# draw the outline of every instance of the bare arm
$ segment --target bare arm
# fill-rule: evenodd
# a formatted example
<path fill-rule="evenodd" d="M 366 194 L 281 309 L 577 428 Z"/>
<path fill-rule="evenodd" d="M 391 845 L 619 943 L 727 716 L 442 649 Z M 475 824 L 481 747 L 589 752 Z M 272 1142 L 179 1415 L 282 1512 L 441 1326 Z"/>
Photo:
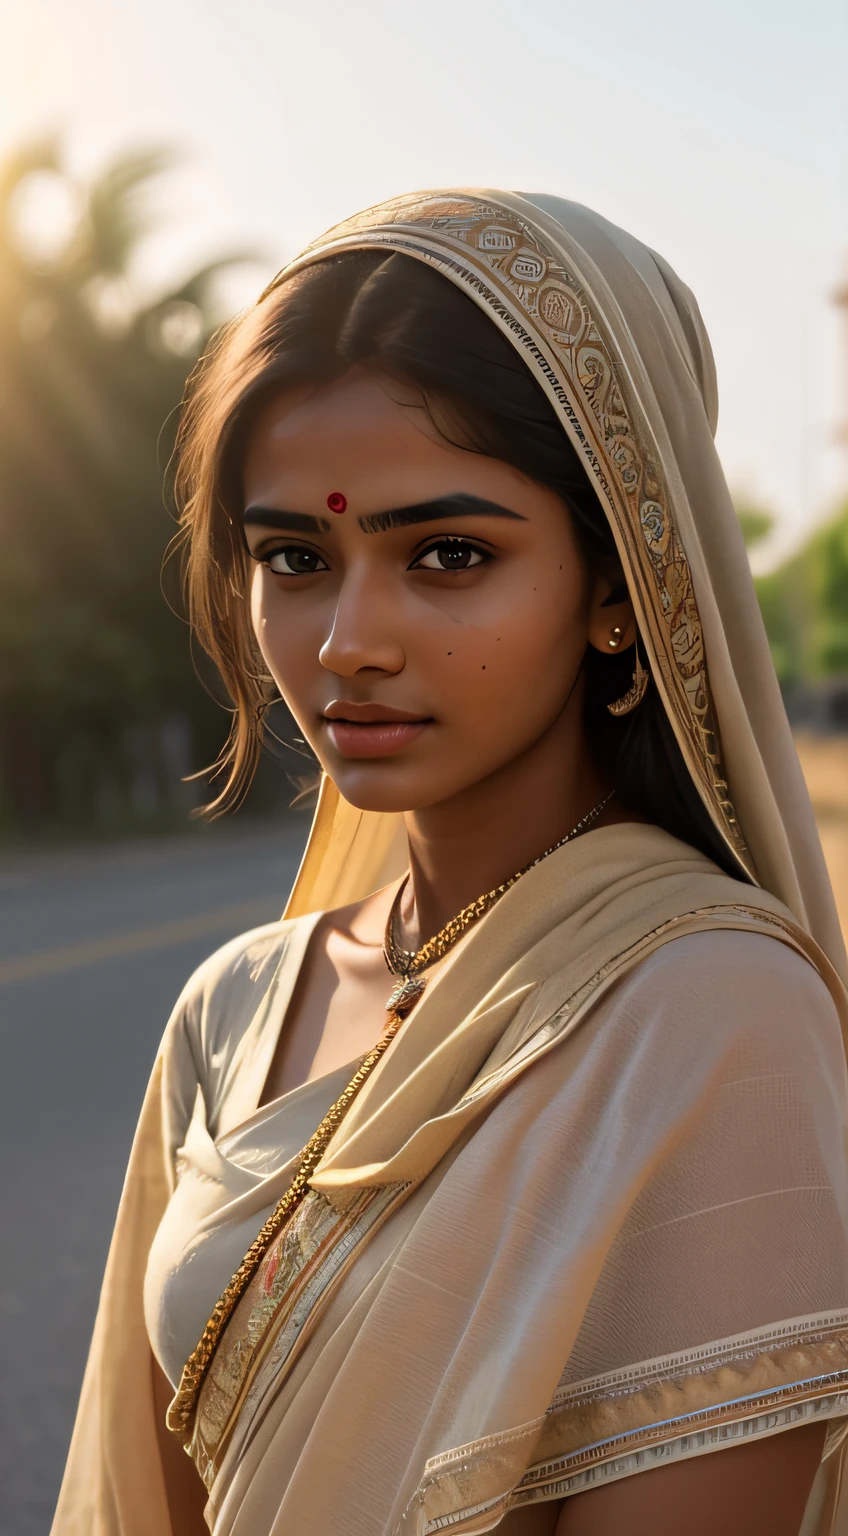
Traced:
<path fill-rule="evenodd" d="M 821 1459 L 826 1431 L 822 1424 L 809 1424 L 774 1436 L 647 1471 L 564 1500 L 554 1536 L 684 1536 L 756 1536 L 765 1531 L 771 1536 L 798 1536 L 808 1496 Z"/>
<path fill-rule="evenodd" d="M 757 1536 L 766 1531 L 772 1536 L 798 1536 L 809 1492 L 821 1459 L 826 1427 L 812 1424 L 762 1440 L 648 1471 L 570 1498 L 519 1509 L 506 1516 L 497 1529 L 505 1536 L 719 1536 Z"/>
<path fill-rule="evenodd" d="M 155 1359 L 151 1356 L 157 1432 L 173 1536 L 210 1536 L 203 1514 L 207 1499 L 206 1491 L 193 1463 L 183 1450 L 174 1434 L 165 1427 L 165 1415 L 173 1396 L 173 1389 Z"/>

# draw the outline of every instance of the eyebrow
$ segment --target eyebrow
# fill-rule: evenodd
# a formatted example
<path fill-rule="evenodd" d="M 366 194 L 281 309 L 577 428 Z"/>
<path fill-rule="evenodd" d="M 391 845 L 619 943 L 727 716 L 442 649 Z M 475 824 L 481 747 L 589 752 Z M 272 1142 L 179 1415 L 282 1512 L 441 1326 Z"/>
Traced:
<path fill-rule="evenodd" d="M 365 533 L 375 533 L 401 527 L 466 516 L 486 516 L 525 521 L 525 516 L 494 502 L 466 493 L 454 493 L 427 501 L 359 518 L 359 524 Z"/>
<path fill-rule="evenodd" d="M 243 520 L 245 525 L 260 525 L 292 532 L 322 534 L 329 531 L 331 525 L 327 519 L 293 511 L 271 509 L 256 505 L 252 505 L 246 509 Z"/>
<path fill-rule="evenodd" d="M 403 527 L 468 516 L 486 516 L 523 521 L 527 520 L 524 516 L 498 503 L 467 493 L 453 493 L 421 503 L 413 504 L 358 518 L 360 528 L 366 533 L 377 533 Z M 251 504 L 246 510 L 243 519 L 245 525 L 259 525 L 295 533 L 326 534 L 332 525 L 325 518 L 283 509 L 273 509 Z"/>

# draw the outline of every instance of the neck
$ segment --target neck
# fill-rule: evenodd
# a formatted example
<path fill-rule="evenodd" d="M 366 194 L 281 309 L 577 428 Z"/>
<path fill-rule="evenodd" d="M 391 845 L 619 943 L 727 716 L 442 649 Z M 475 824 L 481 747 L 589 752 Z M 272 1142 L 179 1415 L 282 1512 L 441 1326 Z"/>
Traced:
<path fill-rule="evenodd" d="M 564 714 L 532 748 L 488 777 L 448 800 L 405 815 L 409 843 L 410 877 L 401 908 L 405 945 L 410 948 L 420 947 L 471 901 L 503 882 L 565 836 L 614 787 L 597 772 L 590 758 L 583 733 Z M 627 819 L 614 798 L 592 825 Z"/>

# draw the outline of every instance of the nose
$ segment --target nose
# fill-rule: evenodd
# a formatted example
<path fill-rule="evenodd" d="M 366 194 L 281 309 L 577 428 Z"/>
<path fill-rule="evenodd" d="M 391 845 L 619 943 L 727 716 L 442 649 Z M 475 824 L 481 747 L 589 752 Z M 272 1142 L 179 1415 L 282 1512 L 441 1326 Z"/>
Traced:
<path fill-rule="evenodd" d="M 363 671 L 372 670 L 393 675 L 399 673 L 405 665 L 405 653 L 401 638 L 401 616 L 387 589 L 389 577 L 360 568 L 347 570 L 340 589 L 330 632 L 319 653 L 319 660 L 325 669 L 340 677 L 351 677 Z"/>

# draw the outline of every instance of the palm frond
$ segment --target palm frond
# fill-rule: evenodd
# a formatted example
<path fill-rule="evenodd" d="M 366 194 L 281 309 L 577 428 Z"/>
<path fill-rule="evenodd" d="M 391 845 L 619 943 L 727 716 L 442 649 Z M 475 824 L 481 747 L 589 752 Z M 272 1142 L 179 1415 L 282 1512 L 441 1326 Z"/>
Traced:
<path fill-rule="evenodd" d="M 87 232 L 84 250 L 79 253 L 78 260 L 92 273 L 114 277 L 125 273 L 130 259 L 140 241 L 154 226 L 150 197 L 153 185 L 161 175 L 175 164 L 178 157 L 168 148 L 155 148 L 149 150 L 125 154 L 111 164 L 89 186 L 87 198 Z"/>
<path fill-rule="evenodd" d="M 30 141 L 5 155 L 0 161 L 0 216 L 6 216 L 10 202 L 24 180 L 31 174 L 41 171 L 62 172 L 62 157 L 58 135 L 52 134 Z"/>

